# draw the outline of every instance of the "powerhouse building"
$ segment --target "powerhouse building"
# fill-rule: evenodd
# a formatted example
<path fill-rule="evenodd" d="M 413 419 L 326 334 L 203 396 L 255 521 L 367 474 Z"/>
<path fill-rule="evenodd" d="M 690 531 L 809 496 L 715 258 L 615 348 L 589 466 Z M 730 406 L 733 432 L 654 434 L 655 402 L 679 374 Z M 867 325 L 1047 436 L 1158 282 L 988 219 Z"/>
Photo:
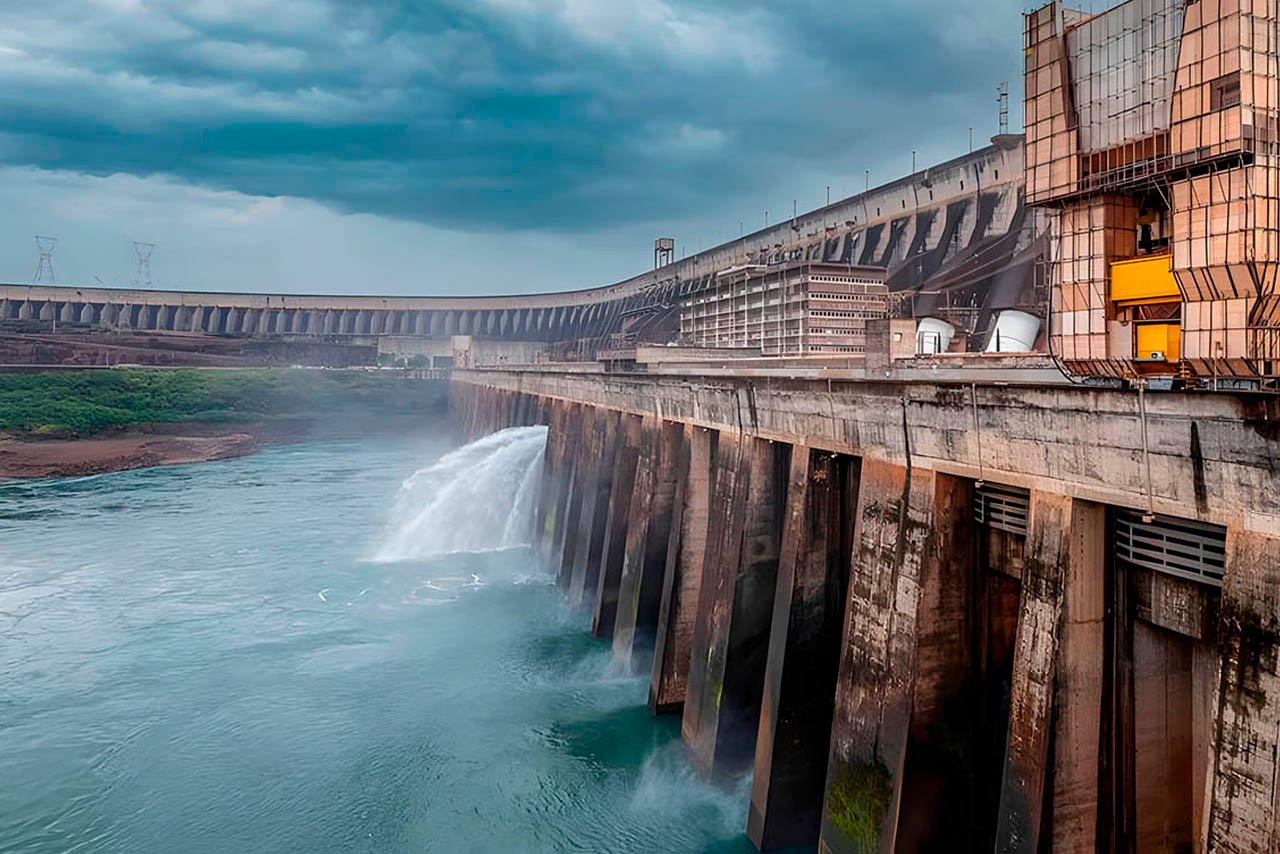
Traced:
<path fill-rule="evenodd" d="M 769 265 L 743 265 L 719 272 L 705 289 L 680 304 L 681 342 L 690 346 L 712 348 L 757 348 L 764 356 L 798 356 L 816 354 L 865 354 L 867 321 L 887 317 L 889 296 L 884 267 L 801 262 Z"/>

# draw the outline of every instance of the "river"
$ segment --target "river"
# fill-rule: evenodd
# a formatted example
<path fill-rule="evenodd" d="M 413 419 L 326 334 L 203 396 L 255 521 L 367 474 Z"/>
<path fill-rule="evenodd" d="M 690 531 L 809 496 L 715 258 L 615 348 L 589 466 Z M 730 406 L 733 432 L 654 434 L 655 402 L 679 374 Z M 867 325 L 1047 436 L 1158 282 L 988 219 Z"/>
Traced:
<path fill-rule="evenodd" d="M 691 772 L 681 751 L 678 720 L 652 718 L 645 707 L 647 681 L 614 675 L 608 645 L 591 640 L 584 615 L 572 611 L 523 543 L 541 455 L 541 437 L 526 430 L 451 454 L 442 425 L 426 425 L 423 435 L 277 447 L 244 459 L 75 479 L 0 485 L 0 852 L 187 852 L 745 852 L 746 782 L 728 791 L 705 784 Z"/>

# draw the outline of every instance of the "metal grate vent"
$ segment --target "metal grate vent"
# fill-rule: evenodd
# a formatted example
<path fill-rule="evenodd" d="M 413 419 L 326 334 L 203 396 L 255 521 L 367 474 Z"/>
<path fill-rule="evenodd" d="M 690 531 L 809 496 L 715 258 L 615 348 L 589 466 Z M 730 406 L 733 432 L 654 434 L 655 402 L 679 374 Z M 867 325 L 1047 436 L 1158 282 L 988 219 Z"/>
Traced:
<path fill-rule="evenodd" d="M 1115 529 L 1115 548 L 1117 557 L 1133 565 L 1220 587 L 1224 574 L 1226 529 L 1220 526 L 1160 515 L 1152 522 L 1144 522 L 1142 512 L 1122 509 L 1117 511 Z"/>
<path fill-rule="evenodd" d="M 1006 486 L 990 484 L 985 484 L 974 491 L 974 509 L 976 521 L 991 528 L 1025 536 L 1027 532 L 1029 512 L 1030 494 L 1028 490 Z"/>

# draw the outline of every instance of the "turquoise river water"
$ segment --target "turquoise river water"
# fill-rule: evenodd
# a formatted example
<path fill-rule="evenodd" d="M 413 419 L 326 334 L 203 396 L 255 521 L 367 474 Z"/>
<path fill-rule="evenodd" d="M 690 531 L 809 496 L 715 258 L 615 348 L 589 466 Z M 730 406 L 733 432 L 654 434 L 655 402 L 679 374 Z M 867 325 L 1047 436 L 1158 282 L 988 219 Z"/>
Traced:
<path fill-rule="evenodd" d="M 682 755 L 677 720 L 653 720 L 645 709 L 646 681 L 614 674 L 607 646 L 590 639 L 583 615 L 569 611 L 556 587 L 524 548 L 544 434 L 517 430 L 452 454 L 441 428 L 435 435 L 286 446 L 230 462 L 147 470 L 82 479 L 0 485 L 0 852 L 184 852 L 745 852 L 745 782 L 726 792 L 694 777 Z"/>

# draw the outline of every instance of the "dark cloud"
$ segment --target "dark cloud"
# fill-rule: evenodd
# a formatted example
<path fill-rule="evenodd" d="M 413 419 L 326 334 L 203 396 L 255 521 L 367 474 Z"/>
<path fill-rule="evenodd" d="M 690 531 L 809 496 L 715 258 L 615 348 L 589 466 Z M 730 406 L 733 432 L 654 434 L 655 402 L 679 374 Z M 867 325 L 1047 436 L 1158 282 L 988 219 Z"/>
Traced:
<path fill-rule="evenodd" d="M 0 162 L 93 174 L 171 175 L 206 186 L 257 195 L 291 195 L 320 201 L 343 211 L 373 213 L 465 230 L 529 228 L 578 232 L 652 220 L 677 209 L 685 216 L 722 207 L 723 198 L 781 186 L 801 171 L 861 174 L 861 167 L 915 147 L 953 154 L 968 124 L 991 129 L 993 83 L 1016 73 L 1020 8 L 1002 0 L 979 3 L 914 0 L 874 4 L 829 0 L 763 3 L 753 0 L 425 0 L 416 3 L 331 0 L 48 0 L 0 10 Z"/>

